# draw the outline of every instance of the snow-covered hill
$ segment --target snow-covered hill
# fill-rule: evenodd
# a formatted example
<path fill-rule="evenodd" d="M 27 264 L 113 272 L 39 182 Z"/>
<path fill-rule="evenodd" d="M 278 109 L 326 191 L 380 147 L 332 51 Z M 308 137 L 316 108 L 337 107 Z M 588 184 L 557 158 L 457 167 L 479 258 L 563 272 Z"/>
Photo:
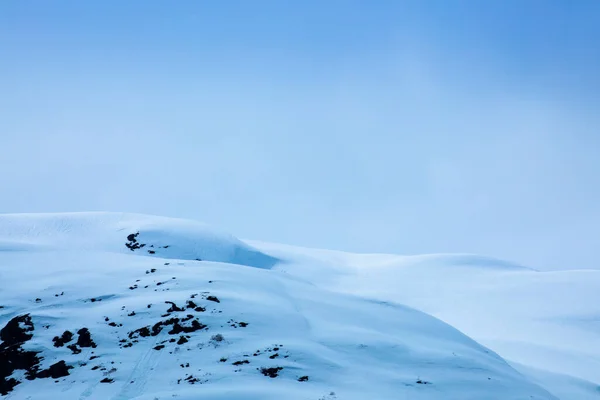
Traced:
<path fill-rule="evenodd" d="M 441 319 L 499 354 L 520 372 L 561 399 L 600 399 L 600 286 L 600 270 L 537 271 L 499 260 L 473 255 L 439 255 L 405 256 L 377 254 L 354 254 L 251 242 L 256 247 L 273 256 L 292 261 L 280 264 L 280 270 L 307 280 L 318 274 L 320 279 L 312 281 L 329 290 L 407 305 Z"/>
<path fill-rule="evenodd" d="M 541 273 L 499 261 L 473 256 L 438 256 L 406 257 L 383 255 L 358 255 L 242 241 L 192 221 L 126 214 L 104 213 L 0 215 L 0 395 L 8 399 L 296 399 L 301 400 L 428 399 L 599 399 L 595 383 L 600 381 L 598 362 L 598 324 L 593 321 L 599 310 L 597 272 Z"/>

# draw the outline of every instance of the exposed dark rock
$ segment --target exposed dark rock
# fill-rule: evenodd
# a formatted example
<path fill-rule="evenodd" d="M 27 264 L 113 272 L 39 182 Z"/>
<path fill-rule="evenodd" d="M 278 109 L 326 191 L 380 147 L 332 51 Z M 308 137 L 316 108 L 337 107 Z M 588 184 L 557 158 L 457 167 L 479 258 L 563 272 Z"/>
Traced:
<path fill-rule="evenodd" d="M 66 364 L 64 360 L 62 360 L 50 366 L 48 369 L 40 371 L 37 375 L 38 378 L 46 378 L 50 377 L 53 379 L 57 379 L 69 375 L 69 369 L 73 369 L 73 367 Z"/>
<path fill-rule="evenodd" d="M 166 304 L 170 304 L 172 306 L 166 311 L 169 312 L 181 312 L 185 310 L 183 308 L 179 308 L 174 302 L 169 301 L 165 301 Z"/>
<path fill-rule="evenodd" d="M 3 341 L 0 344 L 0 395 L 5 396 L 15 388 L 21 382 L 14 378 L 7 378 L 13 374 L 15 370 L 25 370 L 25 375 L 26 379 L 31 380 L 35 379 L 39 368 L 40 359 L 37 352 L 23 350 L 22 345 L 33 337 L 34 326 L 29 314 L 15 317 L 8 322 L 5 327 L 0 330 L 0 339 Z"/>
<path fill-rule="evenodd" d="M 425 381 L 420 379 L 415 382 L 418 384 L 425 384 L 423 385 L 431 384 L 431 382 Z"/>
<path fill-rule="evenodd" d="M 206 328 L 206 325 L 205 325 L 201 323 L 197 320 L 193 320 L 191 324 L 191 326 L 183 326 L 178 323 L 180 322 L 175 322 L 172 329 L 167 333 L 174 335 L 174 334 L 185 333 L 189 333 L 197 331 Z"/>
<path fill-rule="evenodd" d="M 188 342 L 188 339 L 184 336 L 180 336 L 179 340 L 177 342 L 178 345 L 180 345 L 184 344 Z"/>
<path fill-rule="evenodd" d="M 210 295 L 210 296 L 207 297 L 206 300 L 215 302 L 220 303 L 220 300 L 215 296 Z"/>
<path fill-rule="evenodd" d="M 78 348 L 76 344 L 72 344 L 66 347 L 71 350 L 73 354 L 79 354 L 83 351 L 79 348 Z"/>
<path fill-rule="evenodd" d="M 162 324 L 159 322 L 152 326 L 151 336 L 157 336 L 162 330 Z"/>
<path fill-rule="evenodd" d="M 139 249 L 142 247 L 139 243 L 126 243 L 125 245 L 132 251 Z"/>
<path fill-rule="evenodd" d="M 155 324 L 155 326 L 170 325 L 174 324 L 174 323 L 179 321 L 179 318 L 175 317 L 174 317 L 161 321 Z"/>
<path fill-rule="evenodd" d="M 274 359 L 280 356 L 279 355 L 278 353 L 277 353 L 275 353 L 270 356 L 269 357 L 270 359 Z"/>
<path fill-rule="evenodd" d="M 77 332 L 79 335 L 78 342 L 77 340 L 77 345 L 81 347 L 89 347 L 96 348 L 96 343 L 92 340 L 91 335 L 88 329 L 86 328 L 82 328 Z"/>
<path fill-rule="evenodd" d="M 158 345 L 153 348 L 155 350 L 160 350 L 164 348 L 166 346 L 162 345 Z"/>
<path fill-rule="evenodd" d="M 162 321 L 158 322 L 150 328 L 149 326 L 143 327 L 128 333 L 129 339 L 132 339 L 140 337 L 157 336 L 162 331 L 163 327 L 172 326 L 171 330 L 168 333 L 172 335 L 183 333 L 189 333 L 206 328 L 206 325 L 202 324 L 198 320 L 194 320 L 191 322 L 191 326 L 181 325 L 181 322 L 191 319 L 189 315 L 187 319 L 182 320 L 175 317 Z M 175 342 L 174 338 L 171 342 Z"/>
<path fill-rule="evenodd" d="M 281 370 L 284 368 L 282 367 L 274 367 L 268 368 L 262 367 L 264 368 L 260 368 L 260 372 L 265 376 L 267 376 L 271 378 L 276 378 Z"/>
<path fill-rule="evenodd" d="M 73 333 L 67 330 L 59 337 L 57 336 L 53 338 L 54 347 L 62 347 L 73 339 Z"/>
<path fill-rule="evenodd" d="M 247 360 L 241 360 L 239 361 L 233 362 L 232 365 L 237 366 L 239 366 L 244 364 L 248 364 L 251 363 Z"/>
<path fill-rule="evenodd" d="M 145 246 L 145 244 L 142 244 L 137 241 L 137 237 L 139 236 L 139 231 L 135 233 L 129 234 L 127 237 L 128 242 L 124 244 L 126 245 L 126 247 L 130 249 L 132 251 L 139 249 Z"/>
<path fill-rule="evenodd" d="M 305 382 L 309 380 L 309 377 L 307 376 L 303 376 L 297 379 L 299 380 L 297 381 L 301 382 Z"/>
<path fill-rule="evenodd" d="M 113 383 L 114 381 L 115 380 L 107 377 L 103 379 L 99 382 L 102 383 Z"/>
<path fill-rule="evenodd" d="M 190 300 L 188 300 L 187 303 L 186 308 L 190 309 L 194 309 L 194 311 L 199 312 L 203 312 L 207 310 L 203 307 L 199 306 L 194 302 Z"/>
<path fill-rule="evenodd" d="M 186 381 L 190 384 L 194 384 L 199 382 L 202 383 L 200 379 L 195 377 L 191 375 L 187 377 L 186 376 L 185 381 Z"/>
<path fill-rule="evenodd" d="M 143 327 L 131 332 L 130 331 L 128 335 L 130 339 L 134 337 L 139 337 L 139 336 L 143 337 L 147 337 L 151 335 L 149 327 Z"/>
<path fill-rule="evenodd" d="M 186 308 L 192 308 L 192 309 L 197 307 L 197 304 L 194 302 L 190 300 L 187 300 L 186 303 Z"/>
<path fill-rule="evenodd" d="M 240 327 L 244 327 L 248 326 L 248 323 L 244 322 L 237 322 L 233 320 L 229 320 L 228 323 L 229 323 L 231 327 L 236 328 Z"/>
<path fill-rule="evenodd" d="M 2 345 L 7 346 L 21 344 L 29 340 L 33 337 L 33 334 L 28 332 L 34 332 L 34 326 L 29 313 L 24 315 L 15 317 L 8 322 L 5 327 L 0 330 L 0 338 L 3 342 Z"/>

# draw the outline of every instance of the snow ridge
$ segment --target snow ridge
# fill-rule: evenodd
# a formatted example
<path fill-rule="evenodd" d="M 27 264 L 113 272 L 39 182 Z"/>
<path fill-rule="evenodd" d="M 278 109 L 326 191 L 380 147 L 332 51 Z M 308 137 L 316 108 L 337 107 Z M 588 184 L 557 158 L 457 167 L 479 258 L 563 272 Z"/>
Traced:
<path fill-rule="evenodd" d="M 124 253 L 136 250 L 145 255 L 150 256 L 154 255 L 169 259 L 198 260 L 225 262 L 262 268 L 271 268 L 278 260 L 256 250 L 230 235 L 198 222 L 172 218 L 148 216 L 136 214 L 89 212 L 85 213 L 40 214 L 8 214 L 0 215 L 0 251 L 21 251 L 30 249 L 103 251 Z M 144 243 L 142 248 L 132 249 L 123 246 L 129 235 L 144 232 L 140 239 Z"/>

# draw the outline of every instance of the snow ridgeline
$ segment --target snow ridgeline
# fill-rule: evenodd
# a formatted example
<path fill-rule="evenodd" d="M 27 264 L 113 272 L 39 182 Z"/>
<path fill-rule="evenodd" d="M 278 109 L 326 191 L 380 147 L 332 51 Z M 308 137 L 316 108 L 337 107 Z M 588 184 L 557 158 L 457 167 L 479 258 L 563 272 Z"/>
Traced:
<path fill-rule="evenodd" d="M 194 260 L 203 260 L 245 265 L 261 268 L 271 268 L 278 260 L 256 250 L 230 235 L 216 230 L 198 222 L 188 220 L 141 215 L 136 214 L 90 212 L 84 213 L 41 214 L 0 214 L 0 251 L 21 250 L 65 250 L 78 251 L 82 250 L 126 253 L 130 252 L 169 259 Z"/>

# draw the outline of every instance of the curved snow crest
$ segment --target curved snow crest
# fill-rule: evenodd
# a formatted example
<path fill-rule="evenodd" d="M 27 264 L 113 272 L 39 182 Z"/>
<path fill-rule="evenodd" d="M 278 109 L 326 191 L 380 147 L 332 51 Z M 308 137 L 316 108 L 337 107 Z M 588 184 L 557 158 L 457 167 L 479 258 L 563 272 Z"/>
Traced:
<path fill-rule="evenodd" d="M 300 260 L 305 261 L 311 259 L 315 261 L 348 268 L 348 267 L 361 269 L 378 268 L 407 268 L 424 269 L 428 268 L 435 269 L 464 268 L 500 271 L 536 271 L 538 270 L 508 261 L 492 257 L 468 253 L 442 253 L 411 255 L 402 255 L 379 253 L 351 253 L 342 251 L 308 248 L 249 240 L 243 241 L 267 253 L 296 264 Z"/>
<path fill-rule="evenodd" d="M 215 261 L 261 268 L 271 268 L 280 260 L 265 254 L 230 235 L 195 221 L 138 214 L 103 212 L 81 212 L 76 213 L 4 214 L 0 214 L 0 251 L 50 250 L 101 251 L 126 253 L 170 259 Z"/>

